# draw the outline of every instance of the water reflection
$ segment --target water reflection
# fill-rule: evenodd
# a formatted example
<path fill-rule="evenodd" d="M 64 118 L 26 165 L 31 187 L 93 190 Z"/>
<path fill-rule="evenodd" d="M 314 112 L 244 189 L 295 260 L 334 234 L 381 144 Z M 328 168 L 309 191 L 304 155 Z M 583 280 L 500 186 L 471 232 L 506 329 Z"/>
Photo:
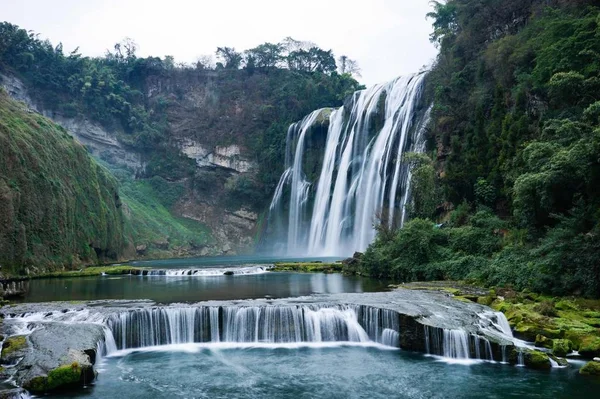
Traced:
<path fill-rule="evenodd" d="M 255 299 L 269 296 L 274 298 L 293 297 L 315 294 L 363 292 L 381 291 L 386 289 L 386 282 L 357 277 L 332 274 L 270 273 L 254 275 L 216 276 L 207 277 L 203 276 L 118 276 L 90 277 L 32 280 L 27 294 L 22 301 L 29 302 L 38 302 L 68 300 L 123 299 L 150 299 L 161 303 L 190 302 L 209 300 Z"/>

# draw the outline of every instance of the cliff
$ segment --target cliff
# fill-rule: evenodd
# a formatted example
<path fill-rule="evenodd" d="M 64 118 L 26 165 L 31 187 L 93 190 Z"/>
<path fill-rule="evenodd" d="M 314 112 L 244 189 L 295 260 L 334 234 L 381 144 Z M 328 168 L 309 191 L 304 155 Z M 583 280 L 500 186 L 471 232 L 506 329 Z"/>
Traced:
<path fill-rule="evenodd" d="M 262 229 L 262 219 L 284 165 L 285 139 L 288 126 L 313 109 L 341 105 L 345 96 L 358 88 L 358 83 L 348 74 L 336 74 L 332 52 L 310 53 L 318 70 L 300 70 L 283 60 L 292 56 L 279 47 L 279 61 L 271 66 L 219 65 L 212 69 L 199 64 L 195 66 L 174 66 L 172 59 L 154 57 L 138 58 L 133 51 L 109 53 L 101 58 L 84 57 L 76 52 L 65 54 L 60 44 L 55 46 L 8 22 L 0 25 L 0 35 L 7 38 L 6 45 L 0 49 L 0 83 L 10 95 L 61 126 L 90 152 L 116 178 L 124 205 L 125 233 L 135 249 L 133 256 L 149 258 L 228 254 L 251 252 Z"/>
<path fill-rule="evenodd" d="M 0 261 L 2 274 L 34 273 L 40 270 L 75 266 L 84 263 L 117 260 L 126 254 L 127 243 L 124 237 L 124 222 L 121 201 L 116 180 L 90 157 L 85 148 L 71 137 L 65 130 L 48 119 L 28 109 L 24 104 L 11 100 L 5 91 L 0 89 Z"/>

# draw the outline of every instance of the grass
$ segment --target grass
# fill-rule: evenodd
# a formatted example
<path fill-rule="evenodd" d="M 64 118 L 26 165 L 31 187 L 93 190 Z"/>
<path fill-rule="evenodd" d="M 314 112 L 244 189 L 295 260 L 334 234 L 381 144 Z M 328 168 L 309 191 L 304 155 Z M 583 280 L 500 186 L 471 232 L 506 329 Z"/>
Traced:
<path fill-rule="evenodd" d="M 290 271 L 296 272 L 317 273 L 333 273 L 342 272 L 343 265 L 340 263 L 315 263 L 317 262 L 307 263 L 299 262 L 297 263 L 276 263 L 274 268 L 270 270 L 275 272 Z"/>
<path fill-rule="evenodd" d="M 110 275 L 118 275 L 129 274 L 133 271 L 144 270 L 140 268 L 123 265 L 119 265 L 117 266 L 96 266 L 84 268 L 80 270 L 70 271 L 72 270 L 62 271 L 55 271 L 35 276 L 34 279 L 47 278 L 81 277 L 98 276 L 103 274 Z"/>

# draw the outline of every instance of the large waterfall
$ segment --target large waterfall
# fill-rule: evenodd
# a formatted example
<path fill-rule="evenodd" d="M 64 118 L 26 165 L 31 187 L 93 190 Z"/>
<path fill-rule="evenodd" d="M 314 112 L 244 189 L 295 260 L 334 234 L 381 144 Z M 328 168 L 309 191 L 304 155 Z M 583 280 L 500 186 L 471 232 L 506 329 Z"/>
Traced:
<path fill-rule="evenodd" d="M 425 73 L 403 77 L 357 92 L 339 110 L 323 109 L 313 112 L 301 121 L 290 126 L 287 137 L 286 164 L 270 207 L 270 224 L 272 229 L 282 229 L 288 232 L 271 232 L 275 236 L 285 237 L 284 250 L 290 255 L 345 256 L 357 250 L 363 250 L 374 240 L 377 218 L 391 226 L 403 224 L 408 199 L 409 171 L 402 159 L 404 152 L 417 150 L 429 114 L 419 106 Z M 318 134 L 327 125 L 325 140 L 319 140 Z"/>

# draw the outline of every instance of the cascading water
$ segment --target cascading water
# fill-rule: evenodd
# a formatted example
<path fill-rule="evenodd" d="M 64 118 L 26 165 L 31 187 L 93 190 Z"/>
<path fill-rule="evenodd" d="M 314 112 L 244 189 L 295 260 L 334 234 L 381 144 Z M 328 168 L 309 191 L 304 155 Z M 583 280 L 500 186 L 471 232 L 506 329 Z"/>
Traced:
<path fill-rule="evenodd" d="M 346 105 L 329 113 L 329 124 L 319 177 L 316 181 L 316 190 L 311 190 L 315 185 L 308 180 L 305 171 L 305 153 L 308 134 L 317 121 L 323 120 L 328 110 L 317 110 L 289 128 L 285 170 L 280 180 L 271 204 L 269 220 L 282 220 L 284 189 L 289 186 L 289 201 L 287 227 L 287 254 L 297 254 L 321 256 L 345 256 L 356 250 L 363 250 L 371 243 L 375 236 L 374 224 L 378 215 L 392 225 L 401 224 L 404 218 L 404 208 L 408 199 L 409 170 L 402 162 L 404 152 L 416 150 L 429 112 L 423 112 L 419 121 L 417 110 L 421 96 L 425 74 L 419 74 L 399 78 L 355 93 Z M 312 201 L 312 212 L 305 209 Z"/>
<path fill-rule="evenodd" d="M 199 268 L 195 269 L 191 268 L 181 269 L 153 269 L 135 270 L 136 273 L 143 276 L 158 276 L 179 277 L 186 276 L 205 277 L 229 275 L 248 275 L 265 273 L 274 266 L 270 265 L 251 265 L 253 266 L 237 267 L 221 267 Z"/>
<path fill-rule="evenodd" d="M 107 322 L 110 337 L 106 341 L 106 349 L 112 348 L 114 340 L 117 349 L 126 349 L 175 344 L 218 342 L 233 343 L 288 343 L 349 342 L 364 343 L 375 342 L 397 347 L 399 340 L 399 324 L 393 312 L 381 309 L 339 306 L 335 307 L 301 306 L 251 306 L 247 307 L 229 306 L 205 306 L 184 308 L 157 308 L 141 309 L 121 313 L 110 318 Z"/>
<path fill-rule="evenodd" d="M 428 354 L 442 356 L 448 359 L 471 360 L 486 360 L 493 361 L 494 357 L 492 347 L 490 341 L 485 337 L 475 334 L 471 334 L 466 331 L 457 329 L 442 329 L 425 326 L 424 330 L 425 338 L 425 349 Z"/>

